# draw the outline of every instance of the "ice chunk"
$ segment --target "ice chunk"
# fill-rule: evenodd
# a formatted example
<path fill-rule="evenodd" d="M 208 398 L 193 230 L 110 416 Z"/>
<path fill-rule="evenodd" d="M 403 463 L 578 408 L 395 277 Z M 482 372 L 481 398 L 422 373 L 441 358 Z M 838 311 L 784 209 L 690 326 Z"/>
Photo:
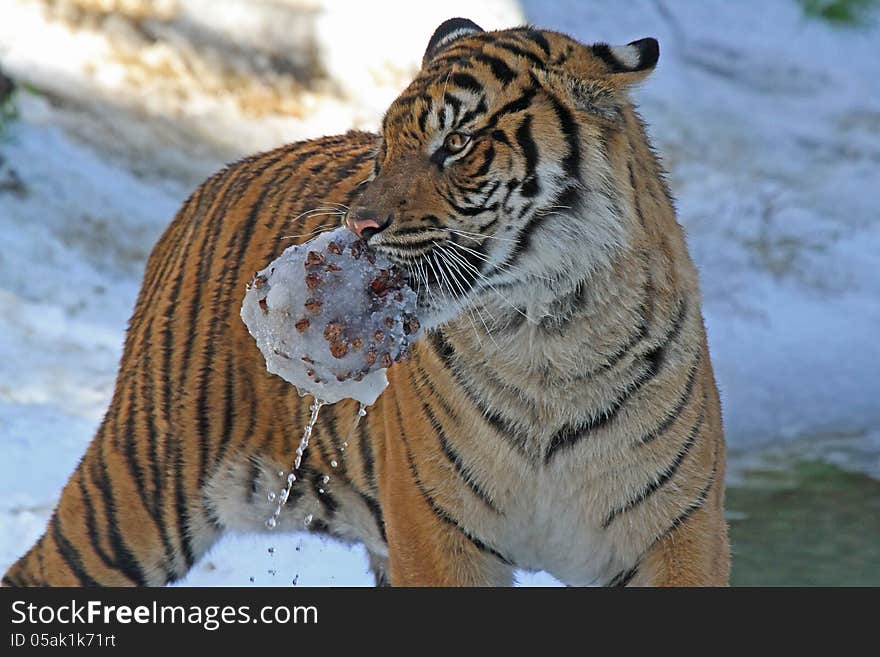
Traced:
<path fill-rule="evenodd" d="M 246 292 L 241 311 L 242 318 L 265 358 L 267 370 L 282 377 L 300 390 L 330 404 L 349 397 L 367 405 L 372 404 L 387 385 L 385 370 L 394 363 L 408 358 L 411 343 L 419 336 L 420 326 L 416 314 L 417 294 L 407 285 L 403 271 L 391 262 L 368 248 L 367 244 L 345 228 L 323 233 L 311 241 L 286 249 L 281 256 L 255 275 Z"/>

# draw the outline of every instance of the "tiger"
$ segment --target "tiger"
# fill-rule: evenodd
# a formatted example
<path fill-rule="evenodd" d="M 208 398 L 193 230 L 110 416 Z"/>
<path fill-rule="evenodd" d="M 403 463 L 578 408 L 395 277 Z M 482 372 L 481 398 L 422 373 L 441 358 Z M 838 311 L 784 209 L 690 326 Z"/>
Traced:
<path fill-rule="evenodd" d="M 529 26 L 487 32 L 468 19 L 454 18 L 440 25 L 429 40 L 418 74 L 386 111 L 379 134 L 357 131 L 295 143 L 242 159 L 213 175 L 188 198 L 151 252 L 129 326 L 108 412 L 64 489 L 43 535 L 2 577 L 4 586 L 161 586 L 181 579 L 226 532 L 263 532 L 275 506 L 266 491 L 277 490 L 310 412 L 310 399 L 271 373 L 238 315 L 247 280 L 291 244 L 345 225 L 414 280 L 424 332 L 407 361 L 388 369 L 388 387 L 358 424 L 358 403 L 348 400 L 323 408 L 274 533 L 309 531 L 364 545 L 376 586 L 509 586 L 519 571 L 544 571 L 570 586 L 727 586 L 731 562 L 724 509 L 725 448 L 720 403 L 707 345 L 698 280 L 663 170 L 629 92 L 657 67 L 659 43 L 650 37 L 619 46 L 584 44 L 564 34 Z"/>

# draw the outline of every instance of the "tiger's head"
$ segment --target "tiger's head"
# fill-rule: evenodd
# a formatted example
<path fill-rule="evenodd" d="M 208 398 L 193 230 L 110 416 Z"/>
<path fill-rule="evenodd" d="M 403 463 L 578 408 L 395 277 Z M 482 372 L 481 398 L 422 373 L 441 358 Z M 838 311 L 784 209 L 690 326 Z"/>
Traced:
<path fill-rule="evenodd" d="M 540 314 L 541 303 L 611 260 L 627 242 L 631 218 L 617 192 L 620 174 L 609 152 L 609 143 L 623 130 L 630 104 L 625 90 L 652 71 L 660 54 L 655 39 L 643 39 L 624 46 L 584 45 L 564 35 L 527 27 L 487 33 L 469 20 L 458 18 L 444 22 L 430 38 L 419 75 L 390 106 L 382 122 L 382 137 L 371 176 L 345 223 L 387 256 L 409 270 L 418 289 L 426 326 L 436 326 L 453 318 L 469 306 L 502 298 L 507 305 Z"/>

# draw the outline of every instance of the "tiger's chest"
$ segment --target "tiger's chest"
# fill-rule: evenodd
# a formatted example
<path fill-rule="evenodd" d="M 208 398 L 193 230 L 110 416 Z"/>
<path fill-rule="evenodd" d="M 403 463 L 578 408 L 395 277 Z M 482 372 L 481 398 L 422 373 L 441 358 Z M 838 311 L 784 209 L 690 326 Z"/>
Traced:
<path fill-rule="evenodd" d="M 467 529 L 517 567 L 526 570 L 545 570 L 567 585 L 605 584 L 626 567 L 629 555 L 602 526 L 604 502 L 608 495 L 606 478 L 596 475 L 598 468 L 584 461 L 595 455 L 579 453 L 551 464 L 527 463 L 509 453 L 505 456 L 503 447 L 486 435 L 483 444 L 488 452 L 471 463 L 482 463 L 481 473 L 496 503 L 494 510 L 477 503 L 464 490 L 457 508 L 451 509 Z"/>
<path fill-rule="evenodd" d="M 596 495 L 587 481 L 562 467 L 534 472 L 529 483 L 523 482 L 506 501 L 503 521 L 499 523 L 493 537 L 501 552 L 519 568 L 530 570 L 545 570 L 567 585 L 603 584 L 620 569 L 619 553 L 593 512 L 591 498 Z"/>

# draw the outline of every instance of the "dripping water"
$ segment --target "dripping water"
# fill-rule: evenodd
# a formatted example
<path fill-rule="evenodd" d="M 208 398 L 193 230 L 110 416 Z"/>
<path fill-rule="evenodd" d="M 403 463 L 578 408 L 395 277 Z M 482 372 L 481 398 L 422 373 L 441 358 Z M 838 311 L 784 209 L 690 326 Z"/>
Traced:
<path fill-rule="evenodd" d="M 308 446 L 320 409 L 326 403 L 314 397 L 310 408 L 311 414 L 308 423 L 305 427 L 299 446 L 297 447 L 295 461 L 286 479 L 286 486 L 277 493 L 277 502 L 273 514 L 265 523 L 269 529 L 274 529 L 277 525 L 278 518 L 289 497 L 292 486 L 296 479 L 296 472 L 300 467 L 304 453 Z M 274 493 L 269 492 L 269 502 L 275 500 Z M 284 472 L 279 470 L 279 476 L 284 477 Z M 307 517 L 309 525 L 311 519 L 311 515 Z"/>

